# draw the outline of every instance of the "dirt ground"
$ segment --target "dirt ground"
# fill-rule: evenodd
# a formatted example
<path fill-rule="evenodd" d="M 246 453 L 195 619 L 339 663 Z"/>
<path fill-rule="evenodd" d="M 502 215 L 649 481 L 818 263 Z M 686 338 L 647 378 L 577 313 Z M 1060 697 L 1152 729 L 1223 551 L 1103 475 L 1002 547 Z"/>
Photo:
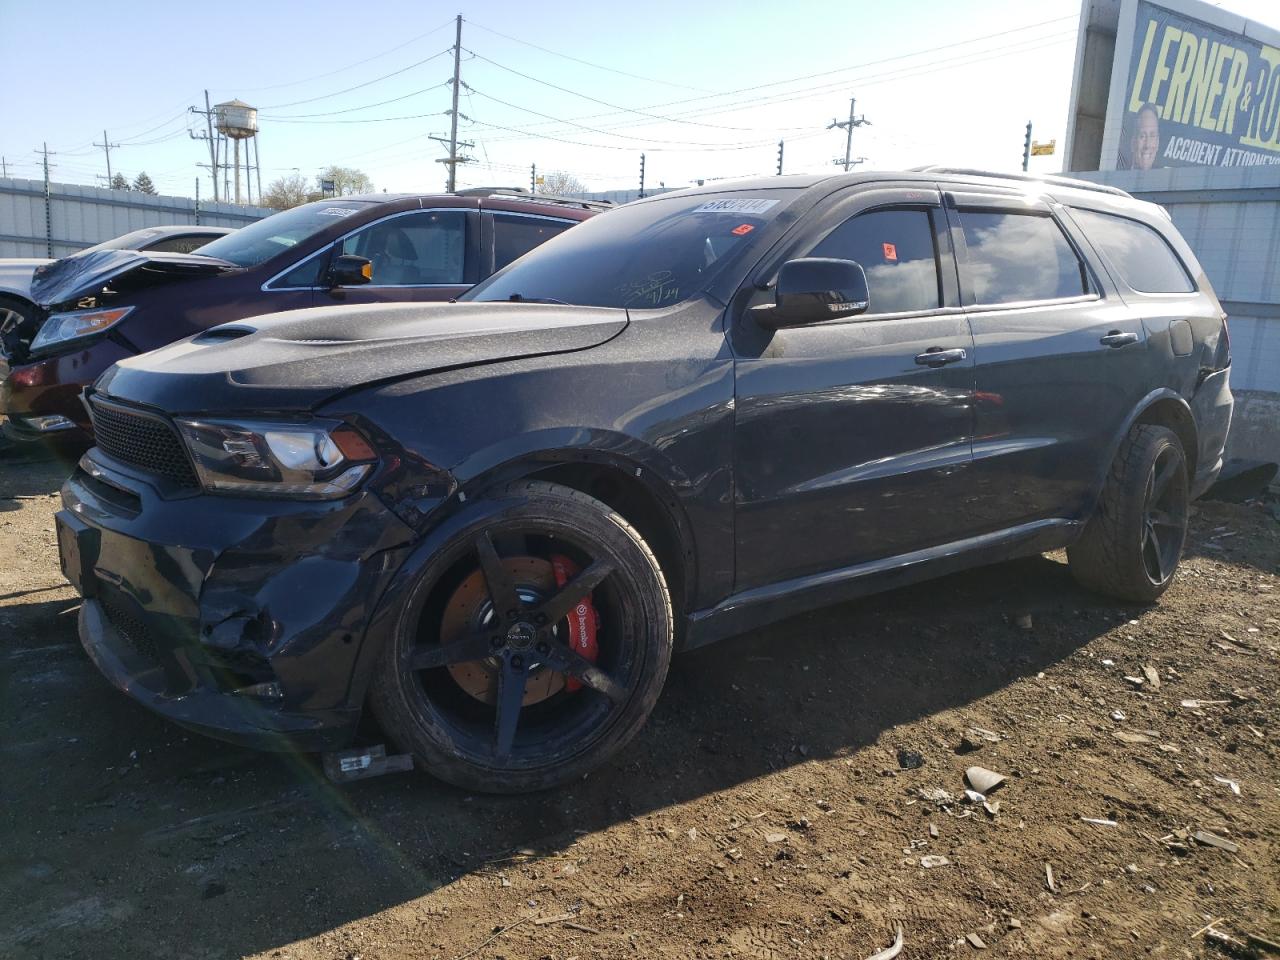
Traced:
<path fill-rule="evenodd" d="M 63 467 L 3 464 L 0 476 L 0 957 L 220 958 L 246 955 L 300 960 L 625 957 L 864 958 L 888 946 L 901 922 L 909 960 L 966 955 L 1094 958 L 1223 956 L 1196 933 L 1211 921 L 1230 935 L 1280 937 L 1280 581 L 1280 525 L 1263 507 L 1200 503 L 1180 579 L 1156 608 L 1122 607 L 1076 588 L 1060 555 L 1003 564 L 826 611 L 679 658 L 653 721 L 622 757 L 569 790 L 518 799 L 465 795 L 415 771 L 337 788 L 320 776 L 315 757 L 257 754 L 181 732 L 108 687 L 75 639 L 76 597 L 59 575 L 52 518 Z M 976 764 L 1008 776 L 984 807 L 963 802 L 963 772 Z M 1234 853 L 1186 837 L 1206 830 L 1236 846 Z"/>

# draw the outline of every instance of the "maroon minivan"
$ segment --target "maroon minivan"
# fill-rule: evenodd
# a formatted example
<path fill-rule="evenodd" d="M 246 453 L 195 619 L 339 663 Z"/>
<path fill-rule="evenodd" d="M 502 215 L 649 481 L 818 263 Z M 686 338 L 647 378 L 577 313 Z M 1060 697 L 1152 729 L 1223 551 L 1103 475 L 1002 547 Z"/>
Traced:
<path fill-rule="evenodd" d="M 378 194 L 321 200 L 272 215 L 211 242 L 193 254 L 104 250 L 43 265 L 34 274 L 31 291 L 39 310 L 35 319 L 0 334 L 0 353 L 9 370 L 0 365 L 0 413 L 7 415 L 3 434 L 12 441 L 88 442 L 91 427 L 79 393 L 112 364 L 223 323 L 267 313 L 324 305 L 449 300 L 553 236 L 604 209 L 607 205 L 478 188 L 445 195 Z"/>

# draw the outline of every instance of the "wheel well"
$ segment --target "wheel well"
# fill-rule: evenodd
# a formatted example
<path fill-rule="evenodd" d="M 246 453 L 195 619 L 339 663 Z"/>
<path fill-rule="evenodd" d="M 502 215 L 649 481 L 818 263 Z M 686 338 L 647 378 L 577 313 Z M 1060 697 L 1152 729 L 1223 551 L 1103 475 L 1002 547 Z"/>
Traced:
<path fill-rule="evenodd" d="M 1187 462 L 1189 482 L 1196 475 L 1198 448 L 1197 430 L 1192 415 L 1184 406 L 1171 399 L 1166 398 L 1157 401 L 1143 411 L 1135 422 L 1163 426 L 1172 430 L 1177 434 L 1182 445 Z"/>
<path fill-rule="evenodd" d="M 27 298 L 15 293 L 0 291 L 0 303 L 11 303 L 23 308 L 34 308 L 34 302 Z"/>
<path fill-rule="evenodd" d="M 618 468 L 603 464 L 578 462 L 546 466 L 530 465 L 531 469 L 522 477 L 561 484 L 584 493 L 608 505 L 634 527 L 654 552 L 666 580 L 677 622 L 685 611 L 686 598 L 693 596 L 693 585 L 690 581 L 694 568 L 692 550 L 681 535 L 673 512 L 647 484 Z"/>

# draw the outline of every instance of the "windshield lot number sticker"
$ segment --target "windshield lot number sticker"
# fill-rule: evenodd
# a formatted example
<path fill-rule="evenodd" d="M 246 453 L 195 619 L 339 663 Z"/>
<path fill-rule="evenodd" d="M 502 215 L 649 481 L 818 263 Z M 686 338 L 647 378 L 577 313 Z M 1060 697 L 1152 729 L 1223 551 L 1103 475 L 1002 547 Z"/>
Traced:
<path fill-rule="evenodd" d="M 773 199 L 766 199 L 731 198 L 708 201 L 693 209 L 692 213 L 701 213 L 705 212 L 720 213 L 762 214 L 779 202 Z"/>
<path fill-rule="evenodd" d="M 882 243 L 884 259 L 889 262 L 896 262 L 898 258 L 896 250 L 896 244 L 886 242 Z"/>

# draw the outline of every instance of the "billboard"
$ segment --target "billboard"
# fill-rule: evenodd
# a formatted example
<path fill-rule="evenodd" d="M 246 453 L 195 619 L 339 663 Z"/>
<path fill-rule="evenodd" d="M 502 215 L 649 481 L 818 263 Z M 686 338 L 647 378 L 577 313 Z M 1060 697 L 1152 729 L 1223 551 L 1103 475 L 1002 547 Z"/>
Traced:
<path fill-rule="evenodd" d="M 1239 168 L 1280 164 L 1280 31 L 1197 0 L 1083 0 L 1065 155 L 1066 170 L 1155 169 L 1175 167 Z"/>
<path fill-rule="evenodd" d="M 1280 49 L 1249 38 L 1234 35 L 1144 0 L 1139 0 L 1126 88 L 1123 127 L 1115 163 L 1116 169 L 1147 169 L 1176 166 L 1250 166 L 1280 163 Z"/>

